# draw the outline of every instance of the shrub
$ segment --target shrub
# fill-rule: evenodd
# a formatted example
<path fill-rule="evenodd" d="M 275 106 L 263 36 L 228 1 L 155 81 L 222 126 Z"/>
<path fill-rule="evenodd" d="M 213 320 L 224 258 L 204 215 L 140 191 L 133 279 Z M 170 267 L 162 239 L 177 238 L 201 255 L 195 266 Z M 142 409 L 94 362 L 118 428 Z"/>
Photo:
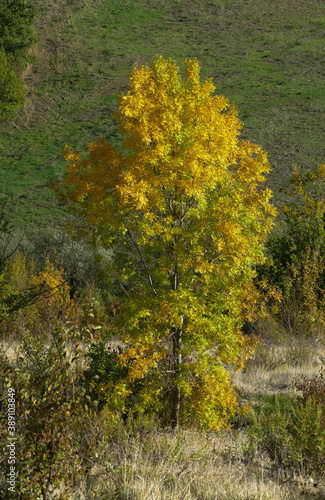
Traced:
<path fill-rule="evenodd" d="M 17 337 L 27 330 L 44 338 L 53 327 L 60 323 L 60 319 L 64 307 L 66 314 L 72 306 L 69 300 L 69 291 L 67 283 L 61 270 L 47 260 L 43 269 L 37 272 L 34 261 L 28 259 L 24 253 L 16 253 L 7 260 L 2 274 L 3 284 L 0 291 L 0 321 L 3 327 L 2 331 L 7 338 L 12 334 Z"/>
<path fill-rule="evenodd" d="M 36 11 L 29 1 L 25 0 L 1 0 L 0 9 L 0 44 L 4 49 L 6 53 L 11 55 L 14 60 L 20 65 L 28 59 L 28 51 L 35 41 L 35 37 L 34 33 L 33 24 L 35 17 Z"/>
<path fill-rule="evenodd" d="M 85 387 L 92 400 L 98 404 L 98 410 L 102 411 L 105 407 L 105 411 L 113 415 L 121 415 L 125 423 L 128 416 L 132 416 L 132 419 L 144 414 L 150 409 L 150 413 L 157 415 L 160 405 L 155 402 L 155 407 L 151 408 L 151 400 L 148 396 L 148 388 L 154 390 L 155 382 L 151 369 L 142 379 L 129 380 L 129 373 L 134 364 L 133 360 L 129 360 L 126 365 L 121 364 L 120 356 L 123 351 L 121 346 L 112 347 L 101 341 L 92 344 L 86 356 L 89 363 L 84 372 Z"/>
<path fill-rule="evenodd" d="M 325 249 L 325 223 L 324 174 L 324 165 L 321 164 L 314 173 L 308 172 L 303 177 L 298 169 L 294 170 L 292 181 L 293 187 L 292 199 L 284 209 L 285 222 L 287 229 L 284 234 L 269 238 L 267 245 L 268 261 L 259 268 L 259 278 L 266 288 L 275 286 L 282 292 L 282 302 L 278 309 L 277 318 L 284 328 L 291 333 L 298 334 L 308 334 L 319 333 L 320 329 L 324 329 L 325 321 L 324 311 L 325 301 L 325 269 L 324 265 Z"/>
<path fill-rule="evenodd" d="M 30 228 L 26 233 L 22 247 L 23 251 L 28 255 L 29 259 L 34 261 L 37 269 L 42 269 L 47 261 L 54 263 L 62 268 L 66 277 L 73 280 L 79 291 L 84 288 L 86 283 L 95 283 L 97 287 L 106 288 L 111 281 L 111 263 L 113 252 L 112 250 L 94 249 L 82 239 L 78 241 L 72 238 L 70 234 L 61 227 L 52 225 L 47 225 L 46 227 Z"/>
<path fill-rule="evenodd" d="M 5 53 L 0 44 L 0 121 L 4 121 L 21 107 L 24 101 L 25 97 L 23 82 L 16 74 Z"/>
<path fill-rule="evenodd" d="M 68 498 L 78 480 L 86 471 L 83 459 L 90 451 L 93 445 L 94 427 L 93 409 L 81 383 L 82 371 L 80 361 L 81 352 L 79 344 L 70 331 L 57 329 L 52 332 L 52 341 L 46 346 L 43 341 L 29 335 L 25 335 L 19 349 L 19 356 L 12 361 L 2 351 L 0 362 L 0 385 L 2 394 L 6 394 L 8 386 L 14 389 L 16 401 L 16 431 L 19 438 L 16 442 L 17 471 L 19 471 L 16 486 L 21 499 L 47 499 L 63 485 L 67 496 L 61 494 L 60 498 Z M 8 427 L 5 417 L 5 409 L 1 407 L 1 430 L 2 444 L 8 444 Z M 0 495 L 6 495 L 4 488 Z"/>
<path fill-rule="evenodd" d="M 118 357 L 121 351 L 121 347 L 111 348 L 107 348 L 104 342 L 92 343 L 88 354 L 87 352 L 87 357 L 90 361 L 88 366 L 84 373 L 87 390 L 93 401 L 98 401 L 98 409 L 102 410 L 104 406 L 108 403 L 110 393 L 112 393 L 117 383 L 126 377 L 128 371 L 128 367 L 122 367 L 118 361 Z M 120 409 L 117 405 L 116 410 Z M 122 405 L 123 410 L 124 405 Z"/>
<path fill-rule="evenodd" d="M 324 373 L 322 370 L 321 373 L 309 380 L 306 376 L 296 380 L 295 383 L 296 388 L 303 393 L 296 398 L 302 405 L 306 405 L 311 400 L 322 409 L 324 422 L 323 423 L 325 428 L 325 382 Z M 325 359 L 322 359 L 323 364 Z"/>
<path fill-rule="evenodd" d="M 296 471 L 305 471 L 309 474 L 314 473 L 323 473 L 325 469 L 325 433 L 324 404 L 320 404 L 315 396 L 317 390 L 309 391 L 308 397 L 294 397 L 289 405 L 285 408 L 281 407 L 279 400 L 275 398 L 275 404 L 272 409 L 268 408 L 259 412 L 252 411 L 252 426 L 249 432 L 251 443 L 267 453 L 274 462 L 274 466 Z"/>

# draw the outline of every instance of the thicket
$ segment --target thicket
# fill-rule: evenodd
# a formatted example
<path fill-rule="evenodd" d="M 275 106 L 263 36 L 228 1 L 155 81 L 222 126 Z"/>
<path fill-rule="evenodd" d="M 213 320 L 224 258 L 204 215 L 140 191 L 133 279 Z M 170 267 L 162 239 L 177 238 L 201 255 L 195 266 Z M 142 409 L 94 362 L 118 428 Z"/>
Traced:
<path fill-rule="evenodd" d="M 302 175 L 297 168 L 293 172 L 290 196 L 291 200 L 284 208 L 282 227 L 282 233 L 278 235 L 273 235 L 269 238 L 266 246 L 267 260 L 258 270 L 258 279 L 261 285 L 266 287 L 275 286 L 282 296 L 281 303 L 278 308 L 276 316 L 277 320 L 287 331 L 296 335 L 316 334 L 324 331 L 325 289 L 325 204 L 324 165 L 320 164 L 314 172 L 309 171 Z"/>
<path fill-rule="evenodd" d="M 49 259 L 50 253 L 37 261 L 23 251 L 24 243 L 20 237 L 17 243 L 4 221 L 1 248 L 2 257 L 0 302 L 1 316 L 0 382 L 1 392 L 5 397 L 8 386 L 15 389 L 16 415 L 16 468 L 18 472 L 15 495 L 11 496 L 3 476 L 0 491 L 1 499 L 14 497 L 23 499 L 40 498 L 47 499 L 64 489 L 61 498 L 68 498 L 85 475 L 98 437 L 99 407 L 86 381 L 87 357 L 85 353 L 91 344 L 99 342 L 109 325 L 110 313 L 96 297 L 101 292 L 95 292 L 92 283 L 85 284 L 78 296 L 71 298 L 69 281 L 65 276 L 64 269 Z M 6 415 L 6 397 L 1 399 L 1 443 L 8 444 L 8 425 Z M 9 473 L 9 465 L 5 462 L 4 472 Z"/>
<path fill-rule="evenodd" d="M 252 420 L 249 432 L 253 449 L 266 452 L 272 460 L 273 469 L 283 469 L 296 472 L 302 472 L 310 476 L 315 475 L 323 475 L 325 471 L 325 382 L 322 371 L 318 376 L 309 379 L 305 377 L 295 381 L 296 393 L 281 404 L 278 398 L 272 398 L 272 402 L 268 404 L 268 408 L 257 411 L 252 411 Z"/>
<path fill-rule="evenodd" d="M 259 268 L 260 286 L 275 286 L 283 298 L 273 313 L 273 328 L 278 329 L 289 336 L 316 338 L 324 343 L 325 279 L 325 206 L 324 165 L 322 164 L 315 170 L 303 174 L 296 168 L 293 173 L 291 190 L 292 200 L 284 207 L 284 229 L 280 235 L 270 237 L 267 244 L 267 262 Z M 293 382 L 294 394 L 283 402 L 274 396 L 267 405 L 252 412 L 250 432 L 252 445 L 266 452 L 272 460 L 275 468 L 293 471 L 303 471 L 307 474 L 325 474 L 325 395 L 324 362 L 323 358 L 320 374 L 314 377 L 300 377 Z"/>
<path fill-rule="evenodd" d="M 22 106 L 25 98 L 24 85 L 21 76 L 22 71 L 25 67 L 26 63 L 30 61 L 29 50 L 36 40 L 34 33 L 33 25 L 36 14 L 35 8 L 27 0 L 2 0 L 0 7 L 0 122 L 7 119 Z"/>
<path fill-rule="evenodd" d="M 12 64 L 9 60 L 3 48 L 0 46 L 0 122 L 11 116 L 16 111 L 20 108 L 25 98 L 24 87 L 22 80 L 16 75 Z"/>

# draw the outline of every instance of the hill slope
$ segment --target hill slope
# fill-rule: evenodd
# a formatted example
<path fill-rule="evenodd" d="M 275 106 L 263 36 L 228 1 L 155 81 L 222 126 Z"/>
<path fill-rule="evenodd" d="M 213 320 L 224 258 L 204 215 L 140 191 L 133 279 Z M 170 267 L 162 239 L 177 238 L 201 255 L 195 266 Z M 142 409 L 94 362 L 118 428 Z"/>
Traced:
<path fill-rule="evenodd" d="M 325 127 L 323 118 L 325 109 L 324 73 L 325 45 L 325 8 L 322 1 L 310 0 L 134 0 L 35 0 L 39 15 L 36 21 L 37 44 L 32 51 L 37 58 L 36 62 L 28 67 L 24 75 L 28 97 L 24 107 L 12 120 L 0 126 L 0 191 L 10 198 L 18 195 L 16 221 L 20 223 L 32 222 L 47 223 L 63 213 L 45 184 L 63 172 L 64 164 L 61 152 L 65 144 L 79 148 L 101 134 L 114 141 L 119 134 L 110 115 L 115 105 L 117 94 L 127 89 L 129 73 L 133 65 L 151 61 L 156 53 L 175 58 L 178 64 L 186 57 L 198 57 L 203 76 L 213 77 L 217 92 L 226 95 L 230 101 L 238 105 L 244 126 L 243 136 L 262 145 L 269 153 L 273 170 L 267 182 L 273 190 L 285 185 L 292 167 L 312 168 L 324 159 Z M 277 193 L 275 199 L 279 205 L 286 193 Z"/>

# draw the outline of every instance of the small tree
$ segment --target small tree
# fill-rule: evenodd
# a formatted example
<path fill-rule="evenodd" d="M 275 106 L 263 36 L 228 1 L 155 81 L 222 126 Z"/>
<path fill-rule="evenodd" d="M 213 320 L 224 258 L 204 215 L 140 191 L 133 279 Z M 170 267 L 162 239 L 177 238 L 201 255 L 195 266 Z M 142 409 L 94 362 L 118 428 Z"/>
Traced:
<path fill-rule="evenodd" d="M 122 152 L 116 151 L 102 139 L 88 145 L 86 157 L 66 148 L 67 171 L 54 188 L 62 201 L 86 222 L 93 241 L 117 248 L 115 265 L 128 289 L 116 322 L 127 349 L 119 356 L 122 364 L 129 364 L 128 379 L 122 388 L 120 383 L 116 389 L 122 399 L 128 395 L 133 382 L 150 374 L 148 381 L 137 396 L 137 410 L 170 409 L 169 421 L 174 426 L 195 421 L 214 430 L 226 426 L 238 403 L 226 365 L 232 363 L 241 368 L 253 349 L 254 342 L 244 336 L 241 330 L 245 318 L 256 310 L 259 295 L 253 285 L 254 265 L 263 261 L 263 244 L 271 228 L 275 210 L 269 202 L 271 191 L 260 188 L 264 173 L 270 171 L 267 155 L 260 147 L 239 139 L 241 124 L 236 111 L 222 95 L 212 95 L 214 88 L 211 80 L 200 81 L 198 62 L 194 59 L 185 60 L 186 76 L 183 80 L 175 63 L 158 56 L 153 63 L 132 70 L 129 93 L 120 97 L 117 115 L 124 136 Z M 151 375 L 158 365 L 156 378 Z"/>
<path fill-rule="evenodd" d="M 267 245 L 268 260 L 259 269 L 260 278 L 266 282 L 268 287 L 275 286 L 282 292 L 282 302 L 278 311 L 277 318 L 290 333 L 317 333 L 324 329 L 325 319 L 324 313 L 325 299 L 325 268 L 324 264 L 325 248 L 325 200 L 324 196 L 325 164 L 320 164 L 314 172 L 307 171 L 304 175 L 297 169 L 293 169 L 291 199 L 284 208 L 284 221 L 286 225 L 286 233 L 270 238 Z"/>
<path fill-rule="evenodd" d="M 37 10 L 26 0 L 1 0 L 0 5 L 0 122 L 6 120 L 21 107 L 25 99 L 24 85 L 22 80 L 19 75 L 29 59 L 28 52 L 30 48 L 36 41 L 33 24 Z"/>
<path fill-rule="evenodd" d="M 36 10 L 28 0 L 1 0 L 0 9 L 0 44 L 8 55 L 12 56 L 15 62 L 22 66 L 28 58 L 28 52 L 30 48 L 35 42 L 34 28 L 33 25 L 36 14 Z"/>

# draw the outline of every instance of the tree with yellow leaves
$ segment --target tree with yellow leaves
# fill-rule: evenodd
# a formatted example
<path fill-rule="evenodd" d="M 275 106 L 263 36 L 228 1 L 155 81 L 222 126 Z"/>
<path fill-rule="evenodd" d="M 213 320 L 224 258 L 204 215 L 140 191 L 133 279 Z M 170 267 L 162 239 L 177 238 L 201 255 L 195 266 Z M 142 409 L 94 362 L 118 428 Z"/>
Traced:
<path fill-rule="evenodd" d="M 159 56 L 150 64 L 133 69 L 127 94 L 120 97 L 117 115 L 124 139 L 119 152 L 102 139 L 87 146 L 85 156 L 66 148 L 67 170 L 55 189 L 61 200 L 87 224 L 88 230 L 96 243 L 117 248 L 116 263 L 121 278 L 131 284 L 116 322 L 126 347 L 120 357 L 120 363 L 130 366 L 126 382 L 118 384 L 117 391 L 121 398 L 126 397 L 133 382 L 152 374 L 138 395 L 137 410 L 163 409 L 169 412 L 169 422 L 175 427 L 193 422 L 215 430 L 225 427 L 238 406 L 237 395 L 225 366 L 232 364 L 241 369 L 254 348 L 254 342 L 242 333 L 243 322 L 256 311 L 259 295 L 253 284 L 254 266 L 263 262 L 263 247 L 275 215 L 275 210 L 270 203 L 271 191 L 260 188 L 270 167 L 266 153 L 258 146 L 239 139 L 242 126 L 236 109 L 222 95 L 213 95 L 214 87 L 210 78 L 201 83 L 197 59 L 189 59 L 184 62 L 186 73 L 183 78 L 176 63 Z"/>

